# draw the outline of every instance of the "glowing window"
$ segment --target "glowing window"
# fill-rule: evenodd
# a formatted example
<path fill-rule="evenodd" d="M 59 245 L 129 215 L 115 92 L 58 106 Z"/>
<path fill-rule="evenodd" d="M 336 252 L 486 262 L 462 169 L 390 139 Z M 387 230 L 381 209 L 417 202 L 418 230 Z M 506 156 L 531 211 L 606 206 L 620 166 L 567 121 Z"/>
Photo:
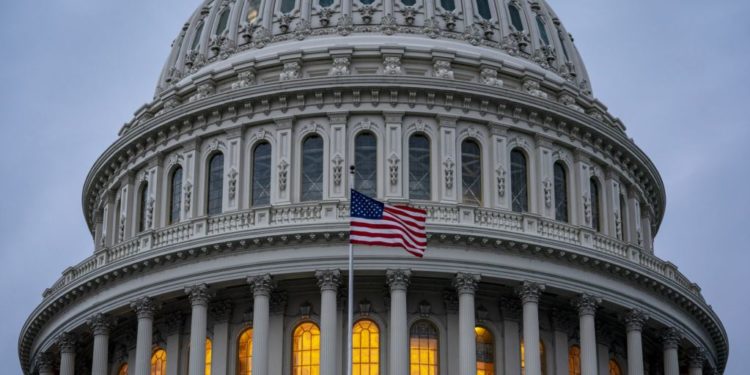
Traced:
<path fill-rule="evenodd" d="M 222 153 L 217 153 L 211 157 L 209 164 L 208 177 L 207 202 L 207 212 L 209 215 L 220 214 L 222 211 L 223 189 L 224 157 Z"/>
<path fill-rule="evenodd" d="M 438 331 L 434 324 L 425 320 L 420 320 L 412 325 L 410 332 L 410 375 L 438 375 Z"/>
<path fill-rule="evenodd" d="M 293 333 L 292 364 L 292 375 L 320 375 L 320 330 L 318 326 L 311 322 L 306 322 L 298 325 L 295 329 Z"/>
<path fill-rule="evenodd" d="M 181 217 L 181 200 L 183 171 L 181 167 L 177 167 L 172 173 L 170 188 L 170 200 L 169 223 L 172 224 L 179 222 Z"/>
<path fill-rule="evenodd" d="M 414 199 L 420 199 L 427 200 L 431 199 L 430 152 L 430 141 L 424 134 L 414 134 L 409 139 L 409 198 Z"/>
<path fill-rule="evenodd" d="M 252 375 L 252 362 L 253 340 L 253 328 L 246 328 L 241 334 L 238 341 L 238 375 Z"/>
<path fill-rule="evenodd" d="M 492 333 L 487 329 L 480 326 L 475 327 L 476 341 L 476 361 L 477 375 L 495 375 L 494 366 L 494 339 Z"/>
<path fill-rule="evenodd" d="M 121 365 L 117 373 L 117 375 L 128 375 L 128 365 L 129 364 L 125 363 Z"/>
<path fill-rule="evenodd" d="M 248 24 L 252 24 L 257 20 L 259 13 L 261 2 L 260 0 L 250 0 L 248 6 L 247 20 Z"/>
<path fill-rule="evenodd" d="M 609 364 L 609 375 L 620 375 L 623 373 L 622 372 L 619 365 L 616 360 L 612 359 L 610 359 Z"/>
<path fill-rule="evenodd" d="M 461 160 L 462 168 L 462 178 L 463 200 L 464 203 L 480 205 L 482 201 L 481 157 L 479 144 L 472 140 L 464 140 L 461 148 L 462 156 Z"/>
<path fill-rule="evenodd" d="M 574 345 L 569 348 L 568 365 L 569 363 L 569 375 L 581 375 L 581 371 L 580 346 Z"/>
<path fill-rule="evenodd" d="M 271 190 L 271 145 L 267 142 L 263 142 L 255 146 L 253 153 L 252 176 L 252 206 L 260 206 L 270 204 Z"/>
<path fill-rule="evenodd" d="M 377 193 L 377 141 L 374 134 L 367 132 L 363 132 L 356 136 L 355 141 L 355 189 L 361 193 L 370 197 L 376 197 Z"/>
<path fill-rule="evenodd" d="M 600 213 L 600 201 L 599 184 L 594 178 L 590 178 L 590 204 L 592 227 L 594 230 L 599 231 L 601 230 L 601 226 L 600 222 L 601 218 Z"/>
<path fill-rule="evenodd" d="M 511 182 L 512 204 L 512 210 L 516 212 L 528 212 L 528 191 L 527 168 L 527 164 L 526 157 L 523 152 L 517 149 L 511 150 Z"/>
<path fill-rule="evenodd" d="M 167 354 L 165 350 L 158 347 L 153 353 L 151 359 L 151 375 L 166 375 Z"/>
<path fill-rule="evenodd" d="M 148 182 L 143 182 L 140 188 L 139 201 L 139 209 L 140 213 L 139 222 L 139 233 L 147 229 L 149 197 L 148 190 Z"/>
<path fill-rule="evenodd" d="M 371 320 L 360 320 L 353 325 L 352 342 L 352 370 L 354 375 L 379 375 L 379 329 L 376 323 Z"/>
<path fill-rule="evenodd" d="M 555 216 L 556 220 L 563 222 L 568 222 L 568 204 L 567 181 L 566 171 L 561 162 L 556 162 L 553 167 L 554 171 L 554 182 Z"/>
<path fill-rule="evenodd" d="M 211 375 L 212 355 L 212 343 L 211 339 L 207 338 L 206 340 L 205 347 L 205 375 Z"/>
<path fill-rule="evenodd" d="M 514 27 L 516 31 L 524 31 L 524 28 L 520 12 L 517 6 L 516 5 L 512 3 L 508 5 L 509 14 L 511 19 L 511 23 L 513 27 Z"/>
<path fill-rule="evenodd" d="M 545 349 L 544 344 L 540 340 L 539 345 L 540 360 L 541 372 L 542 375 L 546 375 L 546 369 L 547 367 L 546 362 Z M 525 346 L 522 340 L 520 349 L 521 355 L 521 366 L 522 374 L 525 374 Z"/>
<path fill-rule="evenodd" d="M 302 165 L 301 170 L 302 174 L 301 189 L 301 201 L 321 200 L 323 192 L 323 173 L 324 145 L 322 137 L 317 135 L 313 135 L 306 138 L 302 144 Z"/>

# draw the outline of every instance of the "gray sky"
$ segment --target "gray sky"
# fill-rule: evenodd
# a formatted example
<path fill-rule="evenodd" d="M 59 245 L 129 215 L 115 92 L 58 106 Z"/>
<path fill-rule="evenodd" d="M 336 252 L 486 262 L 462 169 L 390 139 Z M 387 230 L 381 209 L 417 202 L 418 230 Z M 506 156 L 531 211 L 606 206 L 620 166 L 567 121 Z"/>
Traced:
<path fill-rule="evenodd" d="M 689 278 L 698 283 L 724 323 L 730 337 L 730 359 L 727 374 L 742 374 L 741 359 L 750 359 L 750 293 L 745 290 L 750 232 L 747 227 L 750 147 L 743 146 L 750 138 L 750 125 L 747 120 L 750 49 L 749 1 L 737 0 L 629 0 L 548 0 L 571 32 L 589 70 L 595 95 L 628 126 L 628 132 L 653 160 L 667 184 L 667 213 L 656 241 L 656 254 L 678 265 Z M 152 98 L 155 84 L 173 38 L 198 4 L 199 0 L 87 0 L 25 1 L 5 1 L 0 16 L 0 45 L 4 49 L 0 61 L 0 132 L 6 148 L 0 161 L 0 274 L 0 359 L 4 374 L 20 373 L 17 356 L 17 340 L 20 327 L 41 299 L 41 292 L 55 281 L 66 267 L 73 265 L 92 253 L 92 242 L 81 213 L 80 196 L 84 178 L 96 158 L 114 140 L 121 125 L 130 119 L 135 109 Z"/>

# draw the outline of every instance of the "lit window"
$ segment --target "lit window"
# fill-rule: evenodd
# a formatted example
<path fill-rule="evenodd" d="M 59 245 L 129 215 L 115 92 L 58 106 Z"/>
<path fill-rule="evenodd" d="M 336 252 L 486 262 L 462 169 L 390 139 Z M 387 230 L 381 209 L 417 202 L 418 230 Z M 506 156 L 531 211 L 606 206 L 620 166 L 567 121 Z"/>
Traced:
<path fill-rule="evenodd" d="M 546 375 L 546 366 L 547 368 L 546 362 L 545 349 L 544 345 L 542 341 L 540 341 L 539 344 L 540 361 L 541 373 L 542 375 Z M 523 341 L 521 341 L 520 354 L 521 352 L 521 365 L 522 375 L 525 374 L 525 346 Z"/>
<path fill-rule="evenodd" d="M 567 178 L 565 169 L 561 162 L 556 162 L 553 167 L 554 171 L 554 188 L 555 210 L 555 219 L 562 222 L 568 222 L 568 205 L 567 182 Z"/>
<path fill-rule="evenodd" d="M 324 146 L 322 137 L 317 135 L 313 135 L 306 138 L 302 144 L 302 163 L 301 200 L 306 201 L 321 200 L 323 192 L 323 172 Z"/>
<path fill-rule="evenodd" d="M 207 338 L 205 344 L 205 375 L 211 375 L 212 355 L 212 343 L 211 339 Z"/>
<path fill-rule="evenodd" d="M 569 363 L 569 375 L 581 375 L 581 371 L 580 346 L 574 345 L 569 348 L 568 365 Z"/>
<path fill-rule="evenodd" d="M 181 167 L 177 167 L 172 173 L 171 183 L 170 190 L 170 200 L 169 223 L 172 224 L 179 222 L 181 218 L 181 214 L 182 182 L 183 171 Z"/>
<path fill-rule="evenodd" d="M 516 31 L 524 31 L 524 28 L 520 12 L 518 8 L 515 4 L 512 3 L 508 5 L 508 8 L 512 26 L 514 27 Z"/>
<path fill-rule="evenodd" d="M 527 164 L 526 157 L 523 152 L 515 148 L 511 153 L 511 182 L 512 204 L 512 210 L 516 212 L 528 212 L 528 191 L 527 168 Z"/>
<path fill-rule="evenodd" d="M 548 34 L 546 28 L 545 23 L 541 15 L 537 15 L 536 19 L 538 28 L 539 28 L 540 37 L 543 43 L 548 46 L 550 45 L 550 42 Z"/>
<path fill-rule="evenodd" d="M 253 328 L 246 328 L 241 334 L 238 341 L 238 375 L 252 375 L 252 362 L 253 340 Z"/>
<path fill-rule="evenodd" d="M 353 326 L 352 337 L 352 370 L 354 375 L 379 375 L 379 329 L 375 322 L 371 320 L 360 320 Z"/>
<path fill-rule="evenodd" d="M 208 177 L 207 202 L 207 211 L 208 215 L 220 214 L 222 211 L 223 189 L 224 157 L 222 153 L 217 153 L 211 157 L 209 164 Z"/>
<path fill-rule="evenodd" d="M 600 218 L 600 201 L 599 186 L 597 181 L 593 177 L 590 180 L 590 206 L 591 212 L 592 228 L 597 231 L 601 231 Z"/>
<path fill-rule="evenodd" d="M 375 135 L 367 131 L 356 136 L 355 141 L 355 189 L 361 193 L 370 197 L 376 197 L 377 193 L 377 141 Z"/>
<path fill-rule="evenodd" d="M 294 10 L 296 4 L 296 0 L 281 0 L 280 11 L 283 13 L 288 13 Z"/>
<path fill-rule="evenodd" d="M 215 36 L 219 36 L 221 35 L 227 30 L 230 13 L 230 9 L 228 7 L 220 14 L 215 34 Z"/>
<path fill-rule="evenodd" d="M 149 183 L 145 182 L 141 184 L 139 196 L 139 211 L 140 213 L 138 231 L 142 232 L 147 229 L 148 213 L 149 198 L 148 189 L 148 184 Z"/>
<path fill-rule="evenodd" d="M 462 156 L 461 160 L 462 168 L 462 178 L 463 200 L 464 203 L 480 205 L 482 201 L 481 158 L 479 145 L 474 140 L 464 140 L 461 148 Z"/>
<path fill-rule="evenodd" d="M 425 320 L 420 320 L 412 325 L 410 332 L 410 375 L 438 375 L 438 331 L 434 324 Z"/>
<path fill-rule="evenodd" d="M 117 375 L 128 375 L 128 365 L 129 364 L 125 363 L 121 365 L 117 373 Z"/>
<path fill-rule="evenodd" d="M 257 20 L 259 13 L 261 2 L 261 0 L 250 0 L 248 6 L 247 20 L 248 24 L 252 24 Z"/>
<path fill-rule="evenodd" d="M 153 353 L 151 359 L 151 371 L 150 375 L 166 375 L 167 354 L 165 350 L 158 347 Z"/>
<path fill-rule="evenodd" d="M 476 359 L 477 375 L 495 375 L 494 366 L 494 339 L 492 333 L 487 329 L 480 326 L 475 327 L 476 339 Z"/>
<path fill-rule="evenodd" d="M 609 364 L 609 375 L 620 375 L 623 373 L 622 372 L 619 365 L 616 360 L 612 359 L 610 359 Z"/>
<path fill-rule="evenodd" d="M 306 322 L 298 325 L 295 329 L 293 334 L 292 363 L 292 375 L 320 375 L 320 330 L 318 326 L 311 322 Z"/>
<path fill-rule="evenodd" d="M 270 204 L 271 190 L 271 145 L 267 142 L 262 142 L 255 147 L 253 152 L 252 177 L 252 206 L 260 206 Z"/>
<path fill-rule="evenodd" d="M 431 199 L 430 154 L 430 141 L 424 134 L 415 134 L 410 137 L 409 142 L 409 198 L 427 200 Z"/>

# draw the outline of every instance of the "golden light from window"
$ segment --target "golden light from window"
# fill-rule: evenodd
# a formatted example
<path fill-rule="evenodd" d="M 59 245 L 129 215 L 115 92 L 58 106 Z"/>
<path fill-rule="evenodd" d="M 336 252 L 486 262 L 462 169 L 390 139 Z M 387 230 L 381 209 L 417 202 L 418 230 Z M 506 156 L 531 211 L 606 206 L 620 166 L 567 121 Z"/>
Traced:
<path fill-rule="evenodd" d="M 569 375 L 581 375 L 581 367 L 580 350 L 580 346 L 574 345 L 569 348 Z"/>
<path fill-rule="evenodd" d="M 541 373 L 542 375 L 546 375 L 546 367 L 547 369 L 544 343 L 540 339 L 539 346 L 540 359 Z M 525 374 L 525 347 L 522 339 L 520 348 L 521 358 L 521 366 L 522 374 Z"/>
<path fill-rule="evenodd" d="M 125 363 L 120 366 L 120 367 L 117 374 L 120 375 L 128 375 L 128 365 L 129 364 Z"/>
<path fill-rule="evenodd" d="M 211 339 L 207 338 L 206 340 L 205 347 L 205 375 L 211 375 L 212 353 L 212 343 Z"/>
<path fill-rule="evenodd" d="M 252 375 L 252 361 L 253 339 L 253 328 L 246 328 L 241 334 L 238 341 L 238 375 Z"/>
<path fill-rule="evenodd" d="M 616 360 L 612 359 L 610 359 L 609 364 L 609 375 L 621 375 L 622 373 L 619 365 Z"/>
<path fill-rule="evenodd" d="M 431 322 L 424 320 L 420 320 L 412 325 L 410 332 L 410 375 L 438 375 L 438 341 L 439 339 L 437 329 Z"/>
<path fill-rule="evenodd" d="M 354 324 L 352 334 L 352 369 L 353 375 L 379 375 L 379 328 L 375 322 L 371 320 L 364 319 L 359 321 Z"/>
<path fill-rule="evenodd" d="M 166 375 L 167 354 L 165 350 L 158 347 L 153 353 L 151 359 L 151 375 Z"/>
<path fill-rule="evenodd" d="M 477 375 L 494 375 L 494 341 L 492 333 L 487 329 L 482 326 L 475 327 L 476 341 L 476 359 Z"/>
<path fill-rule="evenodd" d="M 298 324 L 293 333 L 292 364 L 292 375 L 320 375 L 320 329 L 315 323 L 309 322 Z"/>

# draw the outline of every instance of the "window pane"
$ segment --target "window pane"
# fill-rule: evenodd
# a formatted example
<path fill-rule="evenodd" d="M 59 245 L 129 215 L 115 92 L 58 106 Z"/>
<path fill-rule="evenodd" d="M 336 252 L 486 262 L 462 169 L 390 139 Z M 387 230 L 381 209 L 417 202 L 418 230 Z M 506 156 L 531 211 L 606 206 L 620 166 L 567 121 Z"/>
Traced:
<path fill-rule="evenodd" d="M 252 354 L 253 336 L 253 332 L 252 328 L 248 328 L 243 331 L 238 341 L 238 350 L 237 348 L 238 356 L 238 375 L 252 375 Z"/>
<path fill-rule="evenodd" d="M 194 35 L 193 41 L 191 47 L 192 51 L 197 49 L 199 45 L 204 24 L 200 24 L 197 29 Z"/>
<path fill-rule="evenodd" d="M 376 197 L 377 193 L 377 142 L 375 136 L 371 133 L 362 133 L 357 136 L 355 140 L 355 189 L 361 193 L 370 197 Z"/>
<path fill-rule="evenodd" d="M 322 7 L 329 7 L 333 4 L 333 0 L 319 0 L 319 5 Z"/>
<path fill-rule="evenodd" d="M 323 191 L 323 170 L 324 150 L 323 139 L 319 136 L 315 135 L 306 138 L 303 143 L 302 148 L 302 164 L 301 201 L 321 200 Z"/>
<path fill-rule="evenodd" d="M 259 14 L 261 2 L 261 0 L 250 0 L 248 6 L 247 21 L 249 24 L 253 24 L 257 19 Z"/>
<path fill-rule="evenodd" d="M 292 361 L 292 374 L 297 375 L 320 375 L 320 330 L 318 326 L 311 322 L 305 322 L 296 327 L 293 334 Z"/>
<path fill-rule="evenodd" d="M 477 8 L 479 15 L 485 19 L 490 19 L 492 16 L 488 0 L 476 0 Z"/>
<path fill-rule="evenodd" d="M 153 353 L 151 359 L 151 375 L 166 375 L 167 354 L 164 349 L 158 348 Z"/>
<path fill-rule="evenodd" d="M 463 200 L 464 203 L 480 205 L 482 201 L 481 180 L 481 161 L 479 145 L 475 141 L 467 140 L 462 143 L 462 178 Z"/>
<path fill-rule="evenodd" d="M 627 208 L 625 196 L 622 193 L 620 196 L 620 223 L 621 221 L 620 228 L 620 235 L 622 240 L 624 241 L 626 240 L 627 226 L 628 221 Z"/>
<path fill-rule="evenodd" d="M 140 212 L 139 225 L 139 232 L 146 230 L 147 223 L 148 219 L 148 198 L 149 200 L 148 191 L 148 183 L 144 182 L 141 186 L 140 190 L 139 207 Z"/>
<path fill-rule="evenodd" d="M 544 44 L 548 46 L 550 45 L 550 41 L 547 33 L 544 21 L 541 15 L 537 15 L 536 19 L 540 34 L 541 39 Z"/>
<path fill-rule="evenodd" d="M 123 364 L 122 364 L 118 371 L 117 375 L 128 375 L 128 365 L 129 364 L 125 363 Z"/>
<path fill-rule="evenodd" d="M 264 142 L 257 145 L 253 152 L 252 188 L 252 205 L 257 206 L 270 204 L 271 188 L 271 146 L 269 142 Z"/>
<path fill-rule="evenodd" d="M 379 374 L 379 329 L 375 322 L 370 320 L 360 320 L 353 326 L 352 337 L 352 366 L 354 375 L 375 375 Z"/>
<path fill-rule="evenodd" d="M 421 134 L 411 135 L 409 142 L 409 198 L 414 199 L 420 199 L 427 200 L 431 199 L 430 152 L 430 143 L 428 138 Z"/>
<path fill-rule="evenodd" d="M 512 210 L 516 212 L 528 212 L 528 197 L 527 186 L 528 182 L 527 177 L 527 163 L 525 155 L 520 150 L 513 150 L 511 153 L 511 180 L 512 202 Z"/>
<path fill-rule="evenodd" d="M 558 35 L 560 39 L 561 45 L 563 52 L 566 61 L 570 61 L 570 60 L 566 46 L 566 40 L 563 34 L 562 30 L 558 30 Z"/>
<path fill-rule="evenodd" d="M 591 178 L 590 181 L 590 197 L 592 228 L 597 231 L 600 231 L 600 218 L 599 193 L 599 189 L 598 184 L 595 179 Z"/>
<path fill-rule="evenodd" d="M 438 375 L 438 341 L 439 339 L 437 329 L 431 322 L 424 320 L 420 320 L 413 324 L 410 330 L 410 375 Z"/>
<path fill-rule="evenodd" d="M 401 0 L 401 2 L 403 5 L 410 6 L 414 6 L 416 4 L 416 0 Z"/>
<path fill-rule="evenodd" d="M 216 30 L 215 35 L 218 36 L 222 35 L 226 30 L 228 26 L 228 23 L 230 14 L 230 10 L 231 9 L 227 8 L 220 15 Z"/>
<path fill-rule="evenodd" d="M 509 13 L 511 20 L 511 22 L 516 31 L 524 31 L 524 28 L 522 20 L 519 9 L 515 6 L 515 5 L 511 4 L 508 7 Z"/>
<path fill-rule="evenodd" d="M 171 224 L 179 222 L 181 218 L 182 179 L 182 167 L 177 167 L 172 174 L 170 196 L 170 204 L 169 223 Z"/>
<path fill-rule="evenodd" d="M 580 347 L 574 345 L 569 348 L 569 356 L 568 360 L 569 364 L 569 375 L 581 375 Z"/>
<path fill-rule="evenodd" d="M 440 4 L 443 9 L 447 11 L 451 11 L 455 10 L 456 6 L 455 5 L 455 1 L 453 0 L 440 0 Z"/>
<path fill-rule="evenodd" d="M 568 222 L 568 203 L 567 184 L 566 171 L 560 162 L 556 162 L 554 165 L 554 186 L 555 208 L 555 215 L 557 221 Z"/>
<path fill-rule="evenodd" d="M 217 153 L 210 159 L 209 166 L 208 180 L 207 201 L 207 211 L 208 215 L 220 214 L 222 211 L 223 189 L 224 158 L 222 153 Z"/>
<path fill-rule="evenodd" d="M 294 8 L 296 3 L 296 0 L 281 0 L 280 12 L 284 13 L 288 13 L 295 9 Z"/>
<path fill-rule="evenodd" d="M 476 357 L 477 375 L 494 375 L 494 341 L 492 333 L 488 329 L 478 326 L 475 327 L 476 339 Z"/>

